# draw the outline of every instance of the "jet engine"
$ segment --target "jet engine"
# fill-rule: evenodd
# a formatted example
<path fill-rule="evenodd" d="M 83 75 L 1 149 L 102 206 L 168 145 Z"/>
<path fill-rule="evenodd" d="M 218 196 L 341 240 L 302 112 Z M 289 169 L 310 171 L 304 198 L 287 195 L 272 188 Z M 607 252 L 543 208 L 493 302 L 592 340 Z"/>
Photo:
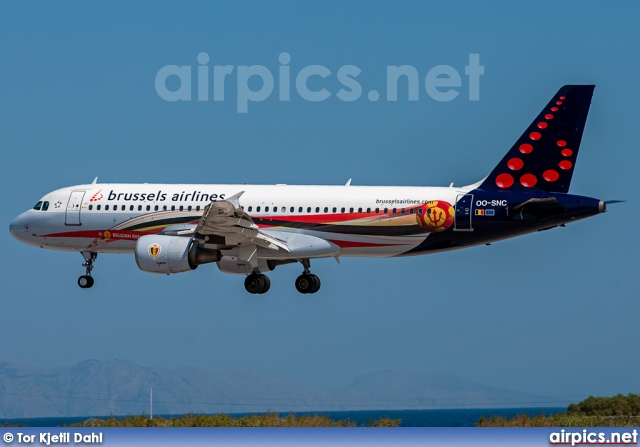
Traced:
<path fill-rule="evenodd" d="M 220 253 L 216 250 L 204 249 L 197 244 L 192 238 L 176 236 L 156 235 L 147 235 L 139 238 L 136 244 L 135 251 L 135 258 L 138 266 L 141 270 L 151 273 L 167 274 L 178 273 L 196 269 L 198 265 L 207 263 L 216 262 L 220 259 Z"/>

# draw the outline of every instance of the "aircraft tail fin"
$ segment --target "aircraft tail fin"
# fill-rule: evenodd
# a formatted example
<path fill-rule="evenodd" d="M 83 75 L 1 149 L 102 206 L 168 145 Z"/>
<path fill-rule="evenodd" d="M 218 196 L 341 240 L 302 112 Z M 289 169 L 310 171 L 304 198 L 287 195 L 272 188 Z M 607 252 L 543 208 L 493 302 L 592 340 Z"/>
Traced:
<path fill-rule="evenodd" d="M 489 175 L 478 187 L 482 190 L 540 190 L 548 192 L 568 193 L 595 85 L 565 85 L 559 90 Z"/>

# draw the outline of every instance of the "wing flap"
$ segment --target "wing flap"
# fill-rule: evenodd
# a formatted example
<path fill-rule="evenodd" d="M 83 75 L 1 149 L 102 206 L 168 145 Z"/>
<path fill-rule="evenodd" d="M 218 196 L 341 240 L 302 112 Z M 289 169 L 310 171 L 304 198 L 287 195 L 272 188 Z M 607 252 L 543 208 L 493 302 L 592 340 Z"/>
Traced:
<path fill-rule="evenodd" d="M 252 244 L 262 247 L 274 250 L 282 249 L 288 252 L 290 251 L 285 242 L 261 232 L 250 216 L 243 211 L 239 203 L 239 198 L 245 192 L 243 191 L 223 201 L 213 201 L 206 206 L 202 217 L 195 230 L 195 234 L 203 237 L 210 236 L 223 236 L 229 245 Z"/>

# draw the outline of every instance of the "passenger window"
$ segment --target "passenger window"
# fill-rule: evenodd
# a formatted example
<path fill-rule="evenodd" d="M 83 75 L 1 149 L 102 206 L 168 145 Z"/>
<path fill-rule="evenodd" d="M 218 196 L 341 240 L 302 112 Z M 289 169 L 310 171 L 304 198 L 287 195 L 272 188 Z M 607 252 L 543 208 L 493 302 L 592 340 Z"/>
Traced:
<path fill-rule="evenodd" d="M 105 205 L 105 210 L 108 211 L 109 209 L 109 205 Z"/>
<path fill-rule="evenodd" d="M 260 212 L 261 208 L 260 206 L 257 206 L 256 211 L 259 212 Z"/>
<path fill-rule="evenodd" d="M 379 212 L 379 208 L 376 208 L 375 211 L 376 214 L 380 213 Z"/>
<path fill-rule="evenodd" d="M 388 212 L 388 208 L 384 208 L 384 214 L 387 214 Z"/>
<path fill-rule="evenodd" d="M 171 207 L 171 211 L 175 211 L 175 205 L 172 205 Z"/>
<path fill-rule="evenodd" d="M 318 213 L 320 212 L 320 208 L 318 207 L 316 207 L 315 212 Z"/>
<path fill-rule="evenodd" d="M 159 210 L 159 206 L 157 205 L 155 205 L 154 210 L 157 211 Z"/>
<path fill-rule="evenodd" d="M 32 208 L 35 210 L 41 210 L 42 205 L 42 201 L 40 201 Z"/>
<path fill-rule="evenodd" d="M 362 213 L 362 209 L 360 206 L 358 209 L 358 213 Z"/>
<path fill-rule="evenodd" d="M 134 205 L 130 205 L 130 211 L 134 211 Z"/>
<path fill-rule="evenodd" d="M 91 203 L 88 208 L 90 210 L 94 209 L 93 208 L 93 206 Z"/>
<path fill-rule="evenodd" d="M 181 205 L 179 208 L 179 211 L 183 211 L 184 210 L 184 206 Z"/>
<path fill-rule="evenodd" d="M 125 211 L 126 210 L 126 206 L 124 205 L 122 205 L 121 208 L 122 211 Z"/>
<path fill-rule="evenodd" d="M 114 205 L 113 208 L 114 211 L 117 211 L 118 210 L 118 206 L 116 205 Z"/>
<path fill-rule="evenodd" d="M 42 211 L 47 211 L 49 207 L 49 203 L 50 202 L 46 201 L 44 203 L 43 201 Z"/>
<path fill-rule="evenodd" d="M 371 208 L 367 208 L 366 212 L 369 213 L 371 213 Z"/>
<path fill-rule="evenodd" d="M 303 207 L 299 207 L 298 212 L 301 213 L 303 212 Z"/>
<path fill-rule="evenodd" d="M 101 205 L 97 205 L 97 210 L 100 210 L 101 209 Z"/>
<path fill-rule="evenodd" d="M 252 212 L 252 206 L 249 206 L 248 208 L 248 212 Z"/>
<path fill-rule="evenodd" d="M 151 208 L 150 205 L 147 205 L 146 207 L 146 211 L 150 211 Z"/>
<path fill-rule="evenodd" d="M 422 208 L 421 207 L 418 211 L 418 215 L 419 213 L 421 215 L 423 212 Z"/>
<path fill-rule="evenodd" d="M 328 207 L 325 207 L 324 209 L 324 213 L 328 213 Z"/>
<path fill-rule="evenodd" d="M 307 213 L 311 213 L 311 207 L 307 207 Z"/>
<path fill-rule="evenodd" d="M 265 208 L 265 212 L 269 212 L 269 206 L 266 206 Z"/>
<path fill-rule="evenodd" d="M 192 211 L 192 207 L 190 204 L 188 207 L 188 211 Z"/>
<path fill-rule="evenodd" d="M 405 210 L 403 207 L 401 210 L 401 214 L 405 214 Z"/>
<path fill-rule="evenodd" d="M 138 205 L 138 211 L 142 211 L 142 205 Z"/>
<path fill-rule="evenodd" d="M 393 208 L 392 212 L 394 213 L 392 214 L 396 214 L 396 208 Z"/>
<path fill-rule="evenodd" d="M 410 209 L 410 214 L 414 214 L 414 210 L 412 209 Z"/>
<path fill-rule="evenodd" d="M 337 212 L 337 208 L 335 207 L 333 207 L 332 212 L 335 213 Z"/>
<path fill-rule="evenodd" d="M 199 204 L 197 207 L 196 205 L 196 211 L 200 211 L 200 207 L 201 208 Z M 242 209 L 244 210 L 244 206 Z"/>

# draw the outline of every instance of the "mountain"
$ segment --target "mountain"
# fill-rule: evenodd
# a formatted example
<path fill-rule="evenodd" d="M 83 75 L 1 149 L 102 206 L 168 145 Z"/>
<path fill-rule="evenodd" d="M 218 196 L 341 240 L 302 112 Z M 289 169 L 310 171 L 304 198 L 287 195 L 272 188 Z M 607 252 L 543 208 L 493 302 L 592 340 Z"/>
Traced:
<path fill-rule="evenodd" d="M 70 367 L 40 368 L 0 362 L 0 418 L 130 415 L 150 413 L 150 389 L 153 388 L 153 414 L 268 412 L 422 408 L 506 407 L 533 406 L 541 398 L 528 394 L 491 388 L 452 375 L 389 371 L 382 371 L 360 376 L 345 387 L 327 390 L 312 389 L 286 377 L 275 377 L 247 370 L 230 370 L 215 372 L 192 366 L 166 367 L 144 367 L 125 360 L 86 360 Z"/>

